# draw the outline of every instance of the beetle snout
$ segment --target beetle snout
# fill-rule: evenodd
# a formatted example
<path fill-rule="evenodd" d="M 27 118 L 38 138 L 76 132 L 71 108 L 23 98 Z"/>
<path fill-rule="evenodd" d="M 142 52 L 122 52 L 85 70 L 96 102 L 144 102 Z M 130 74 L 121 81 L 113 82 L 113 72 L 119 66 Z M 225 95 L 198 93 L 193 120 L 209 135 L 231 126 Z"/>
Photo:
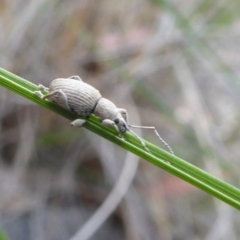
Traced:
<path fill-rule="evenodd" d="M 120 131 L 120 132 L 125 133 L 128 129 L 126 125 L 127 124 L 122 124 L 124 125 L 118 126 Z"/>
<path fill-rule="evenodd" d="M 125 133 L 128 129 L 127 125 L 123 119 L 120 119 L 118 118 L 114 120 L 115 124 L 117 125 L 119 130 L 121 133 Z"/>

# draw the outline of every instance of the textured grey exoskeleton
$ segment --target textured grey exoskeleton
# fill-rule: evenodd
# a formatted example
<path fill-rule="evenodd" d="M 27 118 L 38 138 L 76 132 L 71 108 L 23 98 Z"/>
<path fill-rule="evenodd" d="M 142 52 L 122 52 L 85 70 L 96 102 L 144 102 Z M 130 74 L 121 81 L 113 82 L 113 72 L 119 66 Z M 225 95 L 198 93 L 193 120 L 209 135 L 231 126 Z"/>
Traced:
<path fill-rule="evenodd" d="M 118 134 L 128 131 L 135 135 L 140 141 L 145 150 L 149 151 L 144 142 L 136 133 L 129 129 L 129 127 L 138 128 L 150 129 L 154 130 L 158 137 L 162 142 L 169 150 L 173 154 L 174 154 L 172 150 L 169 146 L 160 136 L 154 127 L 142 126 L 138 126 L 130 125 L 128 119 L 128 114 L 126 110 L 121 108 L 117 108 L 111 101 L 107 99 L 102 97 L 99 91 L 90 85 L 83 82 L 79 76 L 74 76 L 67 78 L 59 78 L 52 81 L 49 88 L 42 86 L 44 85 L 39 84 L 39 89 L 49 91 L 49 94 L 43 95 L 41 91 L 35 91 L 36 94 L 43 99 L 49 98 L 54 102 L 66 109 L 74 113 L 88 118 L 91 114 L 95 114 L 99 119 L 103 125 L 108 126 L 114 127 Z M 70 123 L 73 127 L 82 127 L 87 120 L 77 119 Z"/>

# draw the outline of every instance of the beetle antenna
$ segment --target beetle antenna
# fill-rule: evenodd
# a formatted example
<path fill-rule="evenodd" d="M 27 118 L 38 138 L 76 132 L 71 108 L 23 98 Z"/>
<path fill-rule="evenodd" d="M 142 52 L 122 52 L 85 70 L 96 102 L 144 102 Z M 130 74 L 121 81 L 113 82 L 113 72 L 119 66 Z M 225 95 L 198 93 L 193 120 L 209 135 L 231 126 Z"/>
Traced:
<path fill-rule="evenodd" d="M 173 151 L 169 145 L 168 146 L 167 142 L 165 142 L 158 132 L 154 126 L 140 126 L 132 125 L 128 125 L 129 127 L 134 128 L 146 129 L 150 129 L 154 130 L 155 133 L 161 142 L 168 148 L 169 152 L 173 155 L 175 155 Z M 145 143 L 144 144 L 145 146 Z"/>
<path fill-rule="evenodd" d="M 130 129 L 127 130 L 132 133 L 132 134 L 138 138 L 141 143 L 143 147 L 147 152 L 151 153 L 149 149 L 147 148 L 145 143 L 135 132 Z"/>

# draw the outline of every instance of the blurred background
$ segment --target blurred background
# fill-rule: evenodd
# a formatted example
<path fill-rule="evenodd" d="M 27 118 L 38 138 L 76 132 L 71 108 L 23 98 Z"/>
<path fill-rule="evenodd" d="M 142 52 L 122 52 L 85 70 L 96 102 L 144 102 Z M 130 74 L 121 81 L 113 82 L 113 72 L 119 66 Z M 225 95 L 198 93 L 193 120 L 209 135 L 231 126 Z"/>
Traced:
<path fill-rule="evenodd" d="M 151 0 L 114 1 L 104 0 L 18 0 L 12 1 L 0 0 L 0 66 L 30 81 L 48 86 L 52 79 L 79 75 L 86 82 L 99 89 L 103 96 L 112 100 L 117 106 L 128 110 L 131 124 L 155 126 L 163 138 L 172 148 L 176 155 L 237 187 L 240 187 L 240 143 L 239 112 L 240 90 L 239 80 L 240 70 L 240 2 L 236 0 L 181 0 L 177 1 Z M 85 239 L 168 240 L 212 240 L 239 239 L 240 215 L 238 211 L 179 179 L 84 129 L 70 128 L 69 121 L 1 87 L 0 96 L 0 224 L 12 240 L 81 240 Z M 163 148 L 153 131 L 135 131 L 145 139 Z"/>

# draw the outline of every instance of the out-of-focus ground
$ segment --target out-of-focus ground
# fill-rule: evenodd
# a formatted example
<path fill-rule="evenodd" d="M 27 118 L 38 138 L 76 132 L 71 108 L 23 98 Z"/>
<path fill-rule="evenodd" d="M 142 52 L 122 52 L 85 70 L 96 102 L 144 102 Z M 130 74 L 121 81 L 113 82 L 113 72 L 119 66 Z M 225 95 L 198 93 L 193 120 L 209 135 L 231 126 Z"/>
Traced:
<path fill-rule="evenodd" d="M 55 78 L 77 75 L 100 90 L 104 97 L 109 98 L 119 106 L 128 109 L 131 123 L 156 126 L 161 135 L 169 144 L 177 156 L 240 188 L 240 130 L 239 126 L 240 102 L 240 2 L 236 0 L 185 0 L 173 1 L 147 0 L 117 1 L 101 0 L 97 1 L 89 0 L 68 1 L 60 0 L 0 0 L 0 66 L 35 83 L 41 83 L 47 86 Z M 12 240 L 122 239 L 131 240 L 201 240 L 238 240 L 240 233 L 240 215 L 238 211 L 166 172 L 129 153 L 84 129 L 72 129 L 67 120 L 7 90 L 0 87 L 0 223 Z M 164 148 L 152 131 L 144 130 L 141 134 L 148 140 Z"/>

